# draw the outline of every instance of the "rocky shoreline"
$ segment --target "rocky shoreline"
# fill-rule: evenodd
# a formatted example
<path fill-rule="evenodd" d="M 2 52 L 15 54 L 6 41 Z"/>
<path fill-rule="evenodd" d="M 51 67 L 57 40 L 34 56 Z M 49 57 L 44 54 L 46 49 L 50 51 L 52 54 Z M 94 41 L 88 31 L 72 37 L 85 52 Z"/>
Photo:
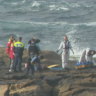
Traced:
<path fill-rule="evenodd" d="M 29 76 L 25 76 L 23 70 L 22 72 L 14 73 L 10 73 L 8 72 L 9 64 L 9 60 L 5 53 L 4 54 L 5 49 L 4 48 L 0 48 L 0 96 L 96 96 L 96 68 L 91 68 L 79 70 L 77 70 L 74 68 L 74 64 L 78 61 L 72 60 L 70 60 L 70 65 L 69 63 L 70 69 L 62 70 L 59 71 L 46 69 L 41 72 L 42 73 L 36 72 L 34 76 L 35 77 Z M 60 64 L 60 56 L 54 52 L 50 51 L 43 51 L 42 54 L 44 57 L 44 59 L 42 61 L 42 65 L 45 69 L 46 67 L 47 66 L 53 64 Z M 25 49 L 23 60 L 23 65 L 21 66 L 24 66 L 24 64 L 26 61 L 27 54 Z"/>

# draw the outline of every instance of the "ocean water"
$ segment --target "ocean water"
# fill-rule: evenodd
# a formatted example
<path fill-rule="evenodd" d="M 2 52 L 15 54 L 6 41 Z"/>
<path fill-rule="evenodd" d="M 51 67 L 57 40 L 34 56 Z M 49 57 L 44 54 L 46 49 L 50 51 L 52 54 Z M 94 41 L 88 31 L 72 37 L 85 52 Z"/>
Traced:
<path fill-rule="evenodd" d="M 56 51 L 60 43 L 63 39 L 64 34 L 68 35 L 70 41 L 74 51 L 75 51 L 75 55 L 79 55 L 84 48 L 90 47 L 95 49 L 96 47 L 96 4 L 96 0 L 0 0 L 0 46 L 6 46 L 7 41 L 11 34 L 12 34 L 16 37 L 22 36 L 23 38 L 23 42 L 27 45 L 28 40 L 32 38 L 33 37 L 38 38 L 41 40 L 40 45 L 41 49 L 44 50 L 51 50 Z"/>

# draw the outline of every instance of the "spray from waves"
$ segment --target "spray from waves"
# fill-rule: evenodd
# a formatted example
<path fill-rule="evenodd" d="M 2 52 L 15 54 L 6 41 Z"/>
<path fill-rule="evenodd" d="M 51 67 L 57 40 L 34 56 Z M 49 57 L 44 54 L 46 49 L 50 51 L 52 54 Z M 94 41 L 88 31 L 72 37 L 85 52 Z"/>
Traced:
<path fill-rule="evenodd" d="M 82 52 L 83 48 L 79 47 L 78 43 L 79 45 L 80 38 L 76 36 L 75 38 L 74 33 L 75 35 L 78 31 L 74 28 L 71 29 L 73 30 L 67 33 L 66 34 L 71 42 L 72 46 L 73 49 L 76 56 L 79 56 Z M 71 55 L 73 55 L 72 52 Z"/>
<path fill-rule="evenodd" d="M 71 24 L 72 25 L 73 25 L 71 29 L 72 30 L 66 33 L 68 35 L 69 39 L 71 42 L 73 47 L 76 54 L 74 55 L 78 56 L 81 55 L 82 51 L 87 48 L 89 47 L 90 48 L 95 49 L 96 44 L 94 43 L 92 44 L 91 42 L 96 40 L 94 34 L 94 33 L 96 30 L 93 30 L 93 32 L 91 32 L 92 28 L 95 28 L 96 24 L 96 22 L 88 22 L 90 23 L 85 23 Z"/>

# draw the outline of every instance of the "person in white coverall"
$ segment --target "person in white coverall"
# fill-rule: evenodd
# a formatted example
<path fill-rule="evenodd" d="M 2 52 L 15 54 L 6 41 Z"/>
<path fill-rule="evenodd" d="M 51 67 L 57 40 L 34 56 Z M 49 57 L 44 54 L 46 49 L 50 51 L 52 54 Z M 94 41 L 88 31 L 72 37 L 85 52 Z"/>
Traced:
<path fill-rule="evenodd" d="M 70 49 L 71 49 L 73 53 L 74 55 L 74 53 L 71 46 L 70 41 L 69 41 L 67 36 L 64 36 L 64 40 L 60 43 L 59 49 L 58 47 L 57 52 L 58 54 L 58 51 L 62 50 L 62 55 L 61 53 L 62 61 L 62 68 L 66 68 L 68 64 L 70 52 L 69 53 Z"/>
<path fill-rule="evenodd" d="M 82 53 L 82 54 L 80 58 L 79 62 L 90 62 L 94 63 L 93 56 L 94 55 L 96 54 L 96 51 L 92 49 L 88 48 L 86 48 Z"/>

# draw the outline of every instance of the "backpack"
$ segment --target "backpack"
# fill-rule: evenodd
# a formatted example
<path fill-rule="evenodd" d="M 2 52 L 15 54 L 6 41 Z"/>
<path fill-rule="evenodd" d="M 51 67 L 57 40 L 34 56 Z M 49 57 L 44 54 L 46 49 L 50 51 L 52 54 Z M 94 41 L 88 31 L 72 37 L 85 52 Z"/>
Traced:
<path fill-rule="evenodd" d="M 29 53 L 37 54 L 39 52 L 38 48 L 35 43 L 31 43 L 28 49 Z"/>

